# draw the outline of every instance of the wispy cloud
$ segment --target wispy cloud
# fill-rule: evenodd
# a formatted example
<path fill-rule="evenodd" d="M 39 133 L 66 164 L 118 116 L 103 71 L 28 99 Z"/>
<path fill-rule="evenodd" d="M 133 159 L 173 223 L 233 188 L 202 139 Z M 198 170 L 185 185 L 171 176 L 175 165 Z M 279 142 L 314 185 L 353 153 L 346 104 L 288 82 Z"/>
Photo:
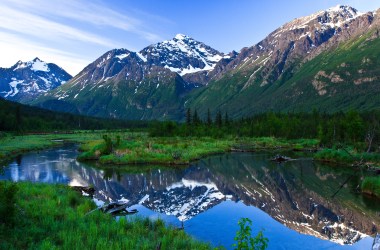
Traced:
<path fill-rule="evenodd" d="M 30 60 L 37 56 L 44 60 L 56 63 L 73 74 L 77 73 L 89 63 L 96 58 L 109 49 L 125 47 L 131 50 L 142 49 L 127 43 L 131 39 L 148 43 L 152 43 L 162 40 L 152 27 L 152 19 L 157 21 L 153 25 L 170 21 L 160 17 L 148 17 L 148 13 L 137 13 L 132 9 L 117 10 L 108 6 L 106 1 L 98 0 L 87 1 L 83 0 L 68 0 L 62 1 L 40 0 L 0 0 L 0 50 L 2 54 L 0 61 L 0 66 L 9 66 L 19 60 Z"/>
<path fill-rule="evenodd" d="M 100 36 L 90 33 L 62 24 L 40 17 L 36 15 L 30 14 L 12 9 L 6 6 L 0 6 L 2 12 L 0 16 L 0 27 L 7 30 L 32 36 L 48 40 L 66 39 L 73 40 L 77 40 L 90 43 L 93 43 L 107 47 L 114 47 L 115 42 L 106 39 Z"/>
<path fill-rule="evenodd" d="M 2 6 L 12 6 L 18 9 L 20 13 L 32 13 L 36 15 L 52 18 L 60 17 L 98 26 L 109 27 L 125 31 L 134 33 L 141 36 L 146 40 L 154 42 L 161 38 L 160 36 L 150 31 L 148 26 L 144 24 L 144 22 L 138 18 L 132 17 L 130 13 L 123 13 L 112 9 L 102 2 L 98 1 L 69 0 L 61 1 L 37 0 L 32 1 L 28 0 L 2 0 Z M 161 21 L 166 19 L 161 18 Z"/>

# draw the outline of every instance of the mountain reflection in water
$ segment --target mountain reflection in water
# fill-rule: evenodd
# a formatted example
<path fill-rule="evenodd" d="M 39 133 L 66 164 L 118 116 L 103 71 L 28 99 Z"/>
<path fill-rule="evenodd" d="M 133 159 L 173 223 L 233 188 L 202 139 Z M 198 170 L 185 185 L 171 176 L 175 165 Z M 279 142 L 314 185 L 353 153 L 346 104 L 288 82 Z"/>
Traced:
<path fill-rule="evenodd" d="M 210 240 L 215 244 L 230 246 L 237 228 L 237 215 L 248 217 L 255 216 L 252 220 L 256 231 L 260 229 L 260 218 L 266 218 L 262 225 L 265 229 L 265 235 L 270 239 L 270 249 L 276 245 L 286 247 L 299 241 L 318 242 L 310 245 L 308 249 L 317 249 L 322 247 L 339 248 L 334 242 L 341 244 L 354 244 L 360 249 L 364 243 L 370 246 L 371 238 L 360 240 L 368 235 L 372 235 L 379 229 L 380 221 L 380 203 L 355 193 L 362 174 L 357 174 L 351 169 L 334 168 L 317 163 L 307 159 L 288 162 L 280 165 L 269 161 L 272 155 L 267 153 L 232 153 L 208 157 L 187 168 L 177 169 L 167 169 L 163 167 L 141 167 L 142 173 L 124 173 L 109 167 L 102 170 L 76 161 L 76 147 L 68 145 L 61 148 L 46 150 L 39 153 L 30 153 L 17 158 L 4 170 L 4 174 L 0 179 L 10 179 L 14 181 L 26 181 L 69 184 L 86 186 L 93 185 L 96 190 L 95 198 L 101 202 L 120 200 L 128 200 L 130 205 L 138 208 L 143 215 L 158 216 L 169 222 L 184 221 L 186 231 L 201 239 Z M 293 230 L 306 235 L 311 235 L 331 242 L 312 239 L 301 235 L 295 235 Z M 271 236 L 278 221 L 287 227 L 281 226 L 281 232 Z M 223 221 L 225 226 L 231 225 L 229 229 L 220 229 Z M 284 242 L 274 244 L 274 237 Z M 213 228 L 213 232 L 206 231 Z M 280 237 L 287 237 L 286 241 Z M 341 189 L 341 185 L 347 182 Z"/>

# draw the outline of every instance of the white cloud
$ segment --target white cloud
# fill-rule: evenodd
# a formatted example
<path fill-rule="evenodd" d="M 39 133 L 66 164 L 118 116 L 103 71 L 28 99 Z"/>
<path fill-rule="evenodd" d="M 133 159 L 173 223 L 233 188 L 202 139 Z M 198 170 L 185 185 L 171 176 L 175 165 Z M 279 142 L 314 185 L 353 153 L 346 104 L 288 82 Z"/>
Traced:
<path fill-rule="evenodd" d="M 30 40 L 25 39 L 16 35 L 5 33 L 0 31 L 0 45 L 1 51 L 0 64 L 4 67 L 11 67 L 19 60 L 25 61 L 29 61 L 37 57 L 41 58 L 40 59 L 49 63 L 54 63 L 61 67 L 69 73 L 73 75 L 77 74 L 81 70 L 91 61 L 84 59 L 79 55 L 70 53 L 52 48 L 47 47 Z"/>

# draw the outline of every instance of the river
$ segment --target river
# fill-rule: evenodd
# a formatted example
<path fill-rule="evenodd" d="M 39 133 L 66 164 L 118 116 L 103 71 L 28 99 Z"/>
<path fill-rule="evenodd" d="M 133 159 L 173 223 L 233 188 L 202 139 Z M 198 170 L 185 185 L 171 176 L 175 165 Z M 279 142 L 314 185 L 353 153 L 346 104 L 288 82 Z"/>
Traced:
<path fill-rule="evenodd" d="M 380 201 L 364 196 L 357 192 L 357 188 L 364 173 L 347 168 L 333 167 L 313 161 L 298 155 L 292 155 L 296 160 L 280 164 L 269 161 L 275 153 L 229 153 L 211 156 L 194 163 L 190 167 L 173 169 L 160 166 L 140 166 L 141 170 L 130 173 L 109 166 L 102 168 L 76 161 L 77 146 L 70 144 L 57 148 L 53 148 L 37 152 L 27 153 L 14 159 L 0 174 L 0 180 L 24 181 L 54 183 L 61 183 L 74 186 L 94 186 L 96 190 L 94 199 L 99 205 L 104 202 L 120 200 L 128 201 L 132 208 L 137 208 L 139 216 L 147 216 L 153 219 L 160 218 L 173 225 L 179 227 L 183 224 L 186 232 L 198 239 L 210 242 L 216 246 L 223 245 L 228 249 L 232 248 L 233 239 L 238 228 L 237 221 L 243 217 L 251 218 L 253 224 L 253 235 L 261 229 L 269 240 L 269 249 L 370 249 L 373 240 L 372 236 L 380 227 Z"/>

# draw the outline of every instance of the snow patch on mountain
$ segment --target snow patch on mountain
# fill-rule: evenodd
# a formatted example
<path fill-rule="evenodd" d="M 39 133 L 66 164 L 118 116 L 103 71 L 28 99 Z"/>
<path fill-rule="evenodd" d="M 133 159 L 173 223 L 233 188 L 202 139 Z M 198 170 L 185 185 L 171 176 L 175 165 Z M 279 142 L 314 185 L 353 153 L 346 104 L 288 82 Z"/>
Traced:
<path fill-rule="evenodd" d="M 119 59 L 120 60 L 122 60 L 130 55 L 129 53 L 125 53 L 125 54 L 116 55 L 115 57 Z"/>
<path fill-rule="evenodd" d="M 137 55 L 142 61 L 147 62 L 147 58 L 143 56 L 143 55 L 138 52 L 136 52 Z"/>
<path fill-rule="evenodd" d="M 19 91 L 17 87 L 18 85 L 23 83 L 25 81 L 23 80 L 13 80 L 13 81 L 9 83 L 9 85 L 11 88 L 12 89 L 8 92 L 4 92 L 6 91 L 0 92 L 5 94 L 4 97 L 5 98 L 9 96 L 13 96 L 12 97 L 16 95 Z"/>
<path fill-rule="evenodd" d="M 31 70 L 36 71 L 38 71 L 49 72 L 50 70 L 47 64 L 39 59 L 40 58 L 37 58 L 32 61 L 30 66 Z"/>

